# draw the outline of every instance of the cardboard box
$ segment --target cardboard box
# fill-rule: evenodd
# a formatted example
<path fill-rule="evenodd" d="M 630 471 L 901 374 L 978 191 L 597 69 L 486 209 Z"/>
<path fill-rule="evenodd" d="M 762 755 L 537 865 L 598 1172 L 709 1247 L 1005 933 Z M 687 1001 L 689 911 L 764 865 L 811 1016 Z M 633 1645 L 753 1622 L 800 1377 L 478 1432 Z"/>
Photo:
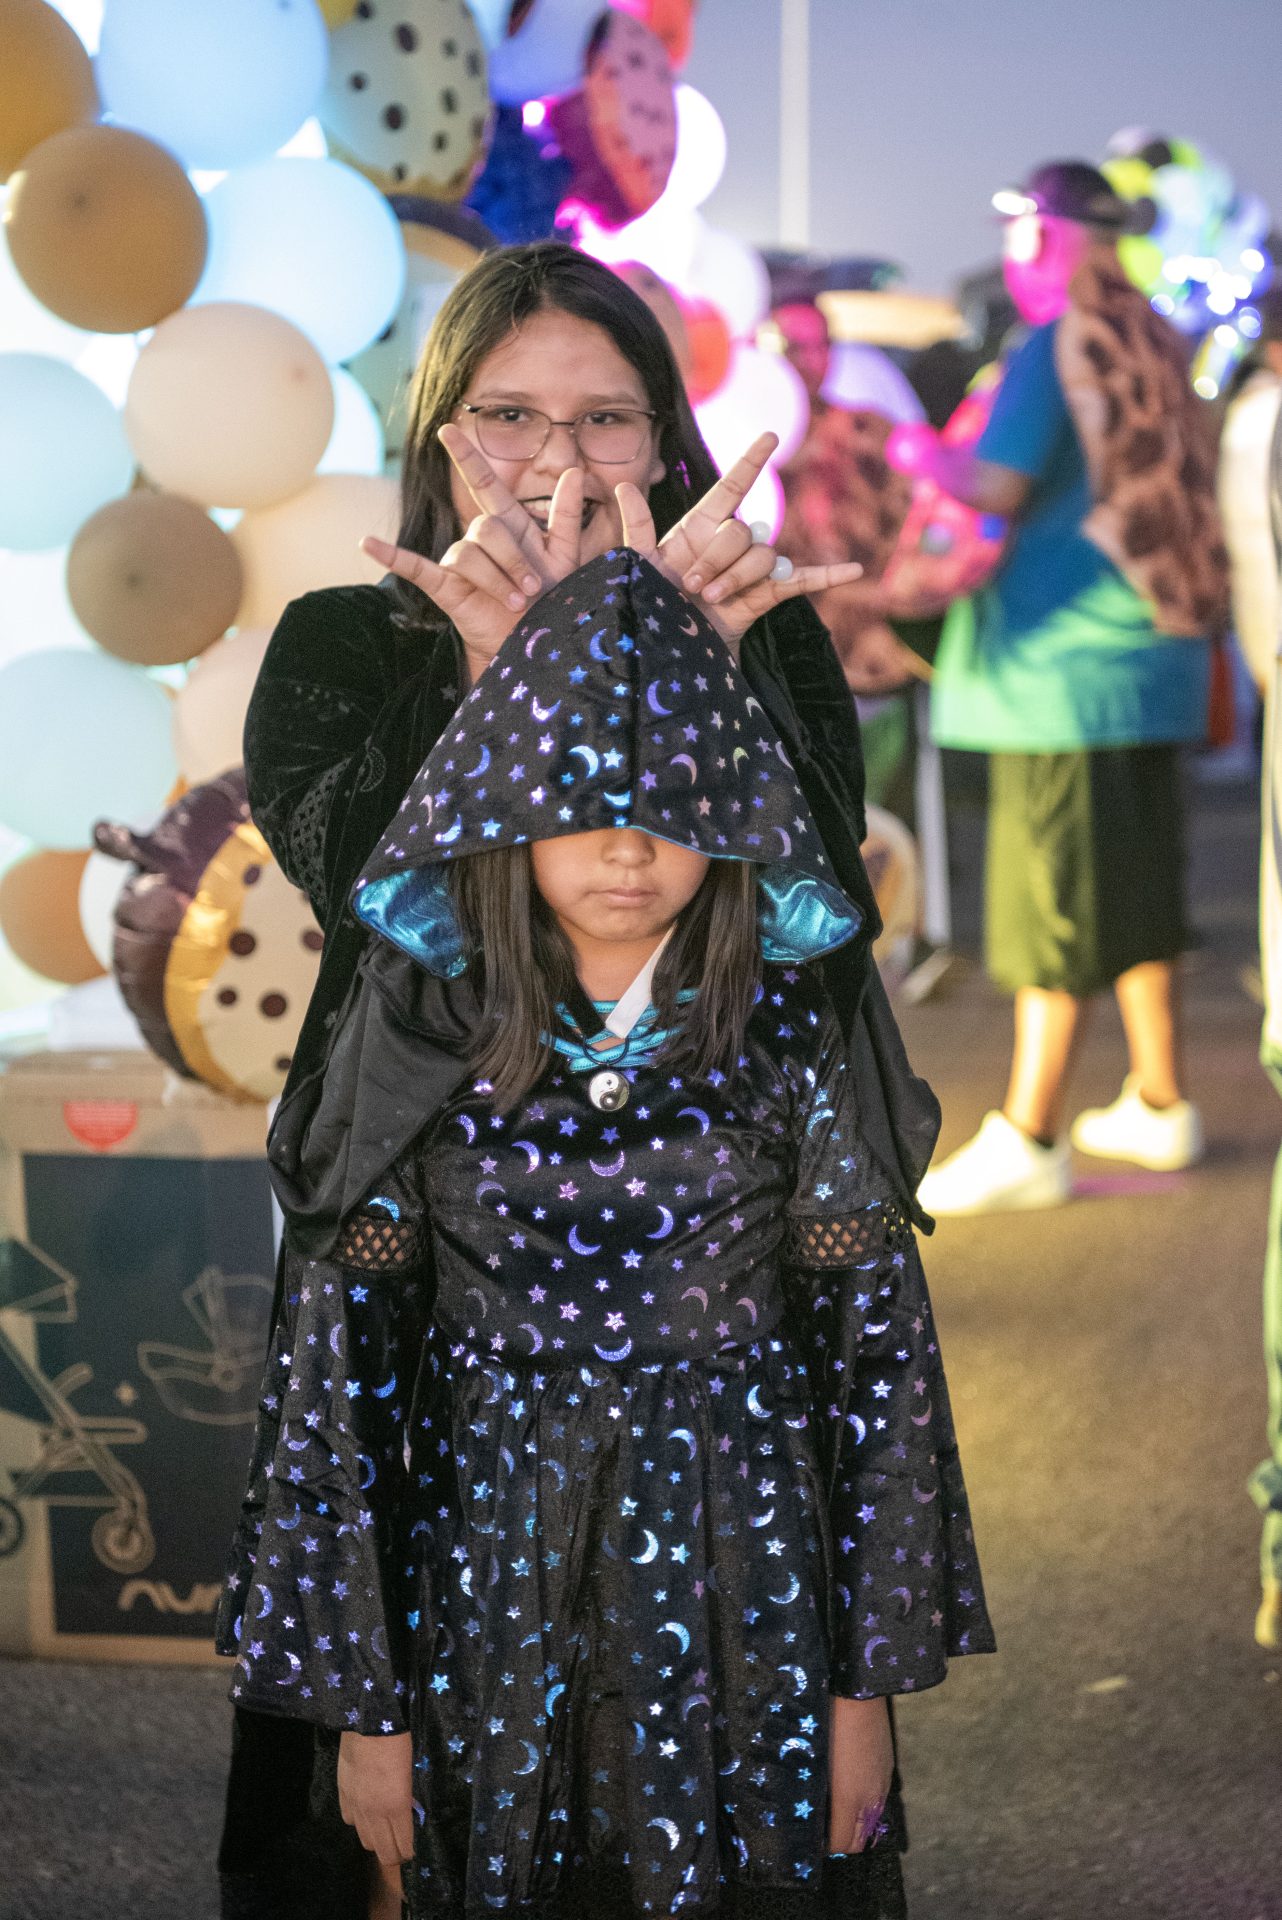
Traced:
<path fill-rule="evenodd" d="M 0 1071 L 0 1652 L 97 1660 L 204 1661 L 251 1443 L 273 1291 L 273 1217 L 264 1150 L 266 1112 L 178 1078 L 148 1053 L 32 1053 Z"/>

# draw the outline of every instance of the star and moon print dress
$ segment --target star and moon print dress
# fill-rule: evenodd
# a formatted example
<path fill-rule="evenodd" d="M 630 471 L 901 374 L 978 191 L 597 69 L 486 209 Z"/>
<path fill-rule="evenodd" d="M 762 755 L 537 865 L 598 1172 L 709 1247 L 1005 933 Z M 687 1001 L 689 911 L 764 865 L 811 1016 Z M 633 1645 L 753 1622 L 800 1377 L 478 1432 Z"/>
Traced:
<path fill-rule="evenodd" d="M 459 968 L 461 950 L 440 871 L 449 849 L 548 833 L 539 802 L 509 800 L 497 780 L 528 794 L 531 765 L 568 833 L 622 823 L 759 865 L 764 968 L 735 1073 L 691 1081 L 647 1018 L 612 1052 L 608 1075 L 569 1015 L 544 1076 L 511 1111 L 497 1112 L 487 1084 L 468 1079 L 344 1222 L 327 1257 L 288 1259 L 286 1304 L 269 1358 L 254 1458 L 219 1627 L 237 1701 L 340 1731 L 413 1735 L 416 1847 L 404 1881 L 416 1917 L 569 1914 L 576 1886 L 610 1886 L 636 1915 L 735 1913 L 735 1898 L 779 1895 L 778 1912 L 808 1913 L 826 1868 L 829 1699 L 919 1691 L 942 1680 L 949 1656 L 992 1647 L 929 1297 L 909 1223 L 860 1136 L 857 1087 L 814 957 L 853 930 L 786 761 L 717 638 L 647 564 L 624 551 L 579 571 L 513 634 L 425 765 L 356 898 L 361 918 L 441 974 Z M 488 793 L 466 795 L 459 777 L 484 764 Z M 538 716 L 569 704 L 563 731 Z"/>

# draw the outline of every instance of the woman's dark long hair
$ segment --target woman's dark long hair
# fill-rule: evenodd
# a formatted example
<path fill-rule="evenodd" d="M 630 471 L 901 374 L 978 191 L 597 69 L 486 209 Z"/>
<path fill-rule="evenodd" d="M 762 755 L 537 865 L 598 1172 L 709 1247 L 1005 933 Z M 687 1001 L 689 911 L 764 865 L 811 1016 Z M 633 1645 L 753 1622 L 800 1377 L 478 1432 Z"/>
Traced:
<path fill-rule="evenodd" d="M 571 946 L 535 885 L 528 844 L 463 857 L 448 870 L 452 896 L 470 958 L 480 966 L 483 1004 L 469 1064 L 478 1077 L 491 1083 L 498 1110 L 509 1111 L 539 1081 L 553 1054 L 548 1038 L 557 1028 L 557 1007 L 572 992 L 576 976 Z M 679 1062 L 698 1081 L 717 1073 L 734 1075 L 762 974 L 755 867 L 746 861 L 714 859 L 696 895 L 683 911 L 656 970 L 652 994 L 659 1027 L 674 1033 L 662 1052 L 665 1062 Z M 678 998 L 685 989 L 697 989 L 695 998 L 683 1006 Z"/>
<path fill-rule="evenodd" d="M 607 267 L 563 243 L 543 242 L 497 250 L 482 257 L 451 290 L 434 321 L 414 378 L 402 474 L 399 545 L 438 560 L 461 533 L 451 495 L 449 459 L 437 436 L 440 427 L 453 419 L 480 363 L 535 313 L 556 309 L 602 329 L 640 378 L 659 433 L 658 450 L 666 475 L 650 489 L 649 501 L 660 538 L 716 482 L 717 470 L 700 434 L 666 335 L 645 301 Z M 433 619 L 431 608 L 417 589 L 399 579 L 394 583 L 402 613 L 417 622 Z"/>

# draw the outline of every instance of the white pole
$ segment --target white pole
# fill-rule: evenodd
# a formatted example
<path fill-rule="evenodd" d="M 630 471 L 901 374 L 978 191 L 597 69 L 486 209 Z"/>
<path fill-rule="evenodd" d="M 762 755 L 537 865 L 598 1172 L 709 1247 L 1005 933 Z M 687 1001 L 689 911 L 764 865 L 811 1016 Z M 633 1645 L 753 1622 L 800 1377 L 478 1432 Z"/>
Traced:
<path fill-rule="evenodd" d="M 780 0 L 780 235 L 783 246 L 804 251 L 810 244 L 810 0 Z"/>

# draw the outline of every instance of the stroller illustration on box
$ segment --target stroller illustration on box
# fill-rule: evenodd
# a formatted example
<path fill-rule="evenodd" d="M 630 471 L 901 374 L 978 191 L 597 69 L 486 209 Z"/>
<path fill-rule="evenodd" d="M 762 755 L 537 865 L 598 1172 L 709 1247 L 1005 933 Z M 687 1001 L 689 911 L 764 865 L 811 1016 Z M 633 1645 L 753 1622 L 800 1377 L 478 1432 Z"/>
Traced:
<path fill-rule="evenodd" d="M 226 1275 L 217 1267 L 209 1267 L 183 1292 L 183 1305 L 203 1337 L 203 1346 L 191 1347 L 156 1341 L 141 1342 L 138 1347 L 139 1366 L 168 1410 L 178 1418 L 205 1425 L 230 1427 L 253 1424 L 257 1413 L 259 1387 L 268 1337 L 273 1281 L 252 1274 Z"/>
<path fill-rule="evenodd" d="M 37 1459 L 28 1469 L 12 1474 L 7 1496 L 0 1495 L 0 1558 L 14 1554 L 22 1544 L 26 1529 L 21 1503 L 41 1498 L 49 1505 L 105 1508 L 92 1525 L 91 1542 L 96 1557 L 108 1570 L 123 1575 L 138 1574 L 152 1562 L 156 1549 L 144 1492 L 135 1476 L 116 1458 L 114 1448 L 144 1443 L 148 1429 L 134 1418 L 81 1414 L 72 1399 L 93 1377 L 93 1368 L 79 1361 L 51 1379 L 30 1359 L 6 1321 L 16 1314 L 35 1324 L 70 1324 L 75 1321 L 77 1282 L 73 1275 L 38 1251 L 18 1241 L 0 1241 L 0 1411 L 41 1428 Z M 64 1475 L 82 1483 L 76 1490 L 49 1490 Z"/>

